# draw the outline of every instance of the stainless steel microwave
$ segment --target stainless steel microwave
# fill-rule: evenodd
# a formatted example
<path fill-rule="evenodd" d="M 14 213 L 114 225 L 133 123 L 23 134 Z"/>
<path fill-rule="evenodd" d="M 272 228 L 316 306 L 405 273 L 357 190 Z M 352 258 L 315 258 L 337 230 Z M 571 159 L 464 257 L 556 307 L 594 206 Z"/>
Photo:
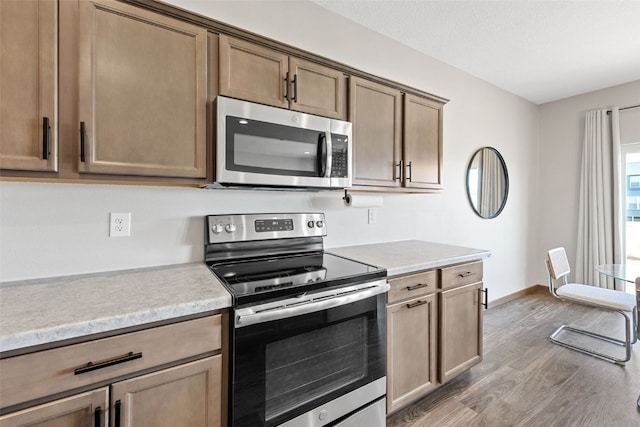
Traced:
<path fill-rule="evenodd" d="M 232 186 L 334 189 L 350 187 L 352 170 L 352 123 L 239 100 L 218 96 L 215 102 L 216 128 L 215 169 L 215 182 L 209 188 Z"/>

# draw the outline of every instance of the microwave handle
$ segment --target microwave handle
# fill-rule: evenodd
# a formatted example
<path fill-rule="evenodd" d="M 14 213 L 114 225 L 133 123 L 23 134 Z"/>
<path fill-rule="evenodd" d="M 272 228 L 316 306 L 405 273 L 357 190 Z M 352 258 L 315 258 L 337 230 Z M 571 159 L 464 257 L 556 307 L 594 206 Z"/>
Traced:
<path fill-rule="evenodd" d="M 323 176 L 329 179 L 331 175 L 332 163 L 332 145 L 331 132 L 326 130 L 325 134 L 326 148 L 325 172 Z"/>
<path fill-rule="evenodd" d="M 324 132 L 319 135 L 318 147 L 317 151 L 318 173 L 319 177 L 330 177 L 331 170 L 332 156 L 332 149 L 331 136 L 330 132 Z"/>

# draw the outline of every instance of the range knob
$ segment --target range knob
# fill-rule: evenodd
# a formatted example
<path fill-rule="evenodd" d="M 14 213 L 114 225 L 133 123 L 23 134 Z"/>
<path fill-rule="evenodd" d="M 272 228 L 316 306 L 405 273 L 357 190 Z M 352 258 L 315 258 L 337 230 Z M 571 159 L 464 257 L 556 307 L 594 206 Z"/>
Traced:
<path fill-rule="evenodd" d="M 225 226 L 225 229 L 227 233 L 231 233 L 235 231 L 236 230 L 236 226 L 234 224 L 230 223 Z"/>
<path fill-rule="evenodd" d="M 318 220 L 317 222 L 316 220 L 316 224 L 315 222 L 317 228 L 322 228 L 324 226 L 324 222 L 322 220 Z"/>
<path fill-rule="evenodd" d="M 211 228 L 214 234 L 218 234 L 222 232 L 223 230 L 223 226 L 220 224 L 216 224 L 211 227 Z"/>
<path fill-rule="evenodd" d="M 313 220 L 309 220 L 307 224 L 308 228 L 313 228 L 315 226 L 315 222 Z"/>

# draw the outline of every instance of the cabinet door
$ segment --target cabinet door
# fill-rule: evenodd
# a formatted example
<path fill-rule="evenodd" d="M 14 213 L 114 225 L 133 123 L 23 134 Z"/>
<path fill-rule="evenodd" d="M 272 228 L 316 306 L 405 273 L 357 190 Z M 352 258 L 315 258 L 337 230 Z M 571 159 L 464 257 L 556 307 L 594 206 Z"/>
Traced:
<path fill-rule="evenodd" d="M 111 174 L 199 178 L 205 178 L 206 172 L 207 31 L 202 28 L 118 2 L 106 0 L 80 1 L 79 8 L 79 119 L 81 123 L 80 172 Z"/>
<path fill-rule="evenodd" d="M 349 118 L 353 125 L 353 184 L 367 186 L 400 187 L 402 175 L 400 162 L 401 156 L 401 91 L 359 78 L 351 77 L 349 95 Z"/>
<path fill-rule="evenodd" d="M 436 302 L 434 293 L 390 306 L 387 309 L 387 374 L 388 378 L 387 387 L 387 408 L 388 414 L 414 401 L 436 386 L 436 312 Z"/>
<path fill-rule="evenodd" d="M 98 427 L 107 425 L 108 413 L 108 388 L 103 388 L 76 395 L 0 417 L 0 427 Z"/>
<path fill-rule="evenodd" d="M 444 383 L 482 360 L 482 321 L 481 298 L 482 281 L 442 292 L 440 302 L 440 353 L 439 382 Z"/>
<path fill-rule="evenodd" d="M 112 424 L 124 427 L 146 426 L 163 427 L 217 427 L 221 425 L 221 360 L 222 356 L 218 355 L 117 383 L 112 385 Z M 119 416 L 119 424 L 115 420 Z"/>
<path fill-rule="evenodd" d="M 442 189 L 442 104 L 412 95 L 405 95 L 404 104 L 404 163 L 405 171 L 404 186 L 411 188 Z"/>
<path fill-rule="evenodd" d="M 57 1 L 53 0 L 25 1 L 21 0 L 1 0 L 0 5 L 0 99 L 0 169 L 51 171 L 57 171 L 57 21 Z"/>
<path fill-rule="evenodd" d="M 285 108 L 289 108 L 289 102 L 285 95 L 290 89 L 285 81 L 288 71 L 288 56 L 271 49 L 224 35 L 220 35 L 219 60 L 220 94 L 231 97 Z"/>
<path fill-rule="evenodd" d="M 347 114 L 346 104 L 347 96 L 346 76 L 342 72 L 320 65 L 297 58 L 291 57 L 289 63 L 292 76 L 291 109 L 298 111 L 339 119 L 346 120 Z"/>

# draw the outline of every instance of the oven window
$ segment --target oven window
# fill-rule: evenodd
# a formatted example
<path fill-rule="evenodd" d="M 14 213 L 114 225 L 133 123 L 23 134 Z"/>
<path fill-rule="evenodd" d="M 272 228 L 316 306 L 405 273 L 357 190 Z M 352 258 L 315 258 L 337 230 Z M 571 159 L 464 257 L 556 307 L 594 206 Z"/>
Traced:
<path fill-rule="evenodd" d="M 367 373 L 367 321 L 364 316 L 332 325 L 275 342 L 266 345 L 265 399 L 265 417 L 267 421 L 298 407 L 344 387 L 365 377 Z"/>

